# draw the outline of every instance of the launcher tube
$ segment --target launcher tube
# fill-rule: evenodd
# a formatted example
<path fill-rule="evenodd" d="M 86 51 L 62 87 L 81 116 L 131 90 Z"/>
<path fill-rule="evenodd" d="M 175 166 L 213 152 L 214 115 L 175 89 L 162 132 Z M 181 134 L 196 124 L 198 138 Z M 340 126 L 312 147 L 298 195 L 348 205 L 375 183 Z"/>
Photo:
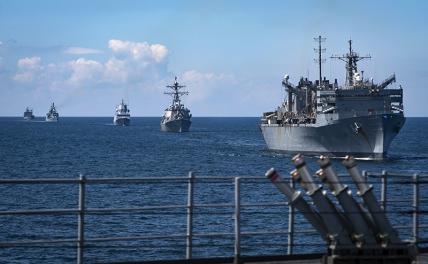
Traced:
<path fill-rule="evenodd" d="M 321 168 L 317 173 L 319 176 L 329 183 L 330 188 L 342 207 L 347 218 L 351 224 L 354 231 L 352 235 L 355 241 L 356 247 L 361 247 L 365 244 L 373 245 L 377 243 L 367 223 L 357 202 L 353 198 L 351 192 L 346 185 L 342 185 L 337 174 L 333 168 L 330 161 L 328 157 L 324 156 L 321 156 L 318 162 Z"/>
<path fill-rule="evenodd" d="M 359 190 L 357 194 L 362 197 L 368 209 L 375 224 L 379 231 L 377 235 L 382 242 L 382 246 L 386 247 L 390 243 L 394 244 L 398 244 L 402 243 L 391 224 L 388 220 L 384 212 L 381 208 L 375 196 L 372 191 L 372 186 L 369 186 L 361 174 L 356 165 L 354 158 L 348 155 L 343 162 L 353 180 L 356 184 Z"/>
<path fill-rule="evenodd" d="M 300 179 L 302 187 L 306 189 L 308 194 L 312 199 L 320 214 L 323 220 L 326 225 L 328 232 L 338 244 L 343 245 L 348 245 L 352 244 L 351 240 L 347 231 L 344 227 L 340 217 L 339 213 L 335 207 L 329 199 L 324 194 L 319 186 L 315 184 L 310 173 L 306 166 L 305 162 L 302 155 L 298 154 L 292 160 L 296 167 L 296 171 L 292 172 L 292 179 Z"/>
<path fill-rule="evenodd" d="M 278 189 L 281 192 L 287 197 L 290 203 L 302 213 L 302 214 L 314 228 L 318 231 L 321 236 L 325 241 L 329 242 L 328 236 L 327 234 L 327 230 L 321 218 L 317 212 L 304 200 L 301 192 L 296 191 L 288 184 L 284 180 L 275 170 L 276 169 L 272 168 L 266 172 L 266 176 Z"/>

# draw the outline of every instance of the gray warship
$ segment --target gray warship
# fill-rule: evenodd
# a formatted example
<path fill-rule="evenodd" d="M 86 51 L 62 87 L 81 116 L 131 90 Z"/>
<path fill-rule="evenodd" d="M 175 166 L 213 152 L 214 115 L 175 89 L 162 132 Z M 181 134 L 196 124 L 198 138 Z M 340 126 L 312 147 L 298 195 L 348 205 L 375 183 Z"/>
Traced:
<path fill-rule="evenodd" d="M 403 126 L 405 122 L 403 103 L 403 87 L 393 89 L 387 87 L 397 80 L 394 73 L 382 82 L 376 85 L 372 79 L 364 79 L 364 71 L 358 72 L 357 62 L 370 56 L 361 56 L 352 49 L 352 40 L 349 40 L 349 51 L 344 55 L 331 57 L 345 62 L 346 67 L 346 80 L 343 86 L 338 85 L 337 79 L 332 83 L 324 77 L 322 78 L 321 64 L 324 60 L 321 55 L 325 50 L 320 45 L 325 39 L 320 36 L 314 39 L 319 43 L 317 48 L 319 68 L 319 79 L 314 82 L 310 81 L 306 78 L 301 78 L 296 86 L 291 83 L 287 74 L 283 77 L 282 84 L 287 93 L 287 97 L 279 107 L 274 111 L 264 113 L 261 119 L 260 128 L 268 149 L 292 153 L 306 153 L 310 155 L 317 155 L 322 154 L 340 158 L 350 153 L 360 159 L 383 159 L 386 155 L 391 142 Z"/>
<path fill-rule="evenodd" d="M 180 95 L 188 95 L 188 91 L 182 91 L 180 90 L 186 86 L 180 85 L 177 80 L 177 77 L 175 77 L 174 85 L 168 85 L 165 87 L 172 89 L 172 92 L 163 92 L 173 97 L 172 103 L 165 111 L 160 124 L 162 131 L 171 132 L 188 132 L 191 125 L 191 118 L 192 116 L 189 109 L 185 108 L 183 104 L 181 104 Z"/>
<path fill-rule="evenodd" d="M 28 121 L 32 120 L 36 117 L 33 114 L 33 110 L 31 108 L 27 107 L 26 106 L 26 110 L 25 110 L 23 118 Z"/>
<path fill-rule="evenodd" d="M 124 103 L 123 98 L 121 102 L 116 108 L 115 115 L 113 121 L 114 124 L 120 126 L 129 126 L 130 124 L 130 111 L 128 107 L 125 103 Z"/>
<path fill-rule="evenodd" d="M 54 103 L 52 103 L 52 104 L 49 111 L 46 115 L 46 122 L 57 122 L 59 118 L 59 115 L 55 107 Z"/>

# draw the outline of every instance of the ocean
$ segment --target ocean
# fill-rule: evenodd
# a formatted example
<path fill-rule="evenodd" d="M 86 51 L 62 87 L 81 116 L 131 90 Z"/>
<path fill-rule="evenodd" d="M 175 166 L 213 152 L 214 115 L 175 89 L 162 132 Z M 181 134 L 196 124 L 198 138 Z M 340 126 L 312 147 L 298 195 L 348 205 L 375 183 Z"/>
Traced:
<path fill-rule="evenodd" d="M 195 203 L 230 203 L 233 198 L 232 176 L 263 176 L 269 168 L 274 167 L 286 177 L 293 168 L 290 155 L 267 150 L 258 126 L 259 119 L 254 117 L 233 117 L 228 118 L 194 117 L 190 132 L 180 134 L 159 132 L 160 117 L 133 117 L 129 127 L 113 127 L 111 117 L 61 117 L 59 123 L 47 123 L 40 119 L 30 122 L 23 121 L 21 117 L 0 117 L 0 178 L 5 179 L 34 178 L 76 178 L 81 174 L 87 177 L 146 177 L 187 176 L 190 170 L 197 176 L 227 176 L 232 180 L 228 183 L 210 182 L 195 185 Z M 139 235 L 185 233 L 186 216 L 184 210 L 162 210 L 136 213 L 96 214 L 87 216 L 85 234 L 88 238 Z M 186 204 L 187 186 L 184 181 L 176 183 L 162 183 L 119 185 L 107 184 L 87 187 L 87 207 L 92 208 L 125 207 L 157 205 Z M 426 135 L 428 128 L 428 118 L 407 118 L 406 124 L 390 146 L 388 157 L 382 161 L 358 161 L 359 168 L 373 172 L 389 171 L 411 173 L 428 171 L 428 141 Z M 158 241 L 153 240 L 89 243 L 85 251 L 85 260 L 89 262 L 128 261 L 160 259 L 180 259 L 185 257 L 185 239 L 167 239 Z M 58 215 L 8 216 L 0 215 L 0 241 L 39 239 L 76 238 L 77 215 Z M 65 185 L 2 185 L 1 190 L 0 210 L 11 210 L 77 207 L 77 186 Z M 74 263 L 76 259 L 75 244 L 66 243 L 59 245 L 46 244 L 34 246 L 0 247 L 0 263 Z M 246 208 L 241 220 L 243 232 L 262 230 L 287 230 L 287 208 Z M 233 208 L 219 209 L 200 208 L 195 212 L 194 227 L 196 232 L 233 232 Z M 244 238 L 242 242 L 242 255 L 273 254 L 284 254 L 286 250 L 286 235 L 276 234 Z M 231 236 L 209 238 L 201 237 L 195 238 L 194 257 L 233 256 L 233 240 Z M 272 202 L 284 199 L 268 181 L 243 184 L 242 202 Z M 301 234 L 296 239 L 296 252 L 323 252 L 322 240 Z M 394 186 L 388 191 L 398 197 L 410 198 L 411 187 Z M 307 224 L 297 215 L 296 228 L 307 229 Z M 308 157 L 307 162 L 314 172 L 317 166 L 315 157 Z M 393 218 L 394 223 L 406 223 L 408 216 L 403 214 L 403 218 Z M 345 172 L 339 161 L 334 160 L 335 167 L 340 172 Z"/>

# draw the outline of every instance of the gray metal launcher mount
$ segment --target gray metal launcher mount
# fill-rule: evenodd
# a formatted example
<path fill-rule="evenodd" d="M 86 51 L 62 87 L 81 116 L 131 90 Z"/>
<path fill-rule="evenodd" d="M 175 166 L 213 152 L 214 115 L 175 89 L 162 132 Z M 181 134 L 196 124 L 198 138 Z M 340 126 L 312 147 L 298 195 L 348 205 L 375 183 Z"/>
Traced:
<path fill-rule="evenodd" d="M 290 173 L 293 181 L 298 182 L 305 192 L 296 190 L 273 168 L 267 171 L 266 176 L 287 198 L 292 206 L 296 208 L 318 232 L 327 245 L 327 251 L 322 263 L 329 264 L 384 263 L 402 264 L 407 263 L 414 263 L 417 253 L 417 247 L 410 242 L 402 241 L 388 219 L 384 211 L 376 199 L 372 186 L 368 184 L 358 169 L 353 157 L 347 156 L 343 162 L 352 180 L 356 185 L 361 202 L 354 199 L 351 191 L 347 185 L 342 184 L 328 157 L 322 155 L 318 161 L 320 168 L 315 174 L 330 190 L 332 195 L 328 196 L 327 190 L 323 190 L 323 186 L 316 183 L 311 174 L 302 155 L 299 154 L 293 157 L 292 161 L 296 168 Z M 313 204 L 304 199 L 304 193 L 312 200 Z M 336 203 L 331 199 L 336 198 Z"/>

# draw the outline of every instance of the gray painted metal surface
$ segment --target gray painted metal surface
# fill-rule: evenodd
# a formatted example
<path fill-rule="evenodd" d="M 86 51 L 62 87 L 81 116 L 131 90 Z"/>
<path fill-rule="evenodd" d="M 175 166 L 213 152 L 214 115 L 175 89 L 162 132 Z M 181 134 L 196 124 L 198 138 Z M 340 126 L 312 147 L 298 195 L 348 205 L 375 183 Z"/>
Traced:
<path fill-rule="evenodd" d="M 296 166 L 296 170 L 292 172 L 293 180 L 300 182 L 301 186 L 307 191 L 307 195 L 309 195 L 313 201 L 315 206 L 316 207 L 327 230 L 332 249 L 338 244 L 343 245 L 353 245 L 350 236 L 351 230 L 347 230 L 347 225 L 342 224 L 342 220 L 339 211 L 329 198 L 325 194 L 320 186 L 315 183 L 301 155 L 298 155 L 293 158 L 293 162 Z"/>
<path fill-rule="evenodd" d="M 190 119 L 183 119 L 179 118 L 179 119 L 170 120 L 170 121 L 161 122 L 161 131 L 170 132 L 188 132 L 190 128 L 191 124 L 191 123 Z"/>
<path fill-rule="evenodd" d="M 57 122 L 59 118 L 59 115 L 53 102 L 48 112 L 46 115 L 45 121 L 48 122 Z"/>
<path fill-rule="evenodd" d="M 373 221 L 379 231 L 377 237 L 381 240 L 383 245 L 394 244 L 399 244 L 402 242 L 398 236 L 395 229 L 392 226 L 390 222 L 387 218 L 383 210 L 379 204 L 373 192 L 372 186 L 368 185 L 364 179 L 360 172 L 357 168 L 353 158 L 348 156 L 343 162 L 347 169 L 352 179 L 358 187 L 358 195 L 362 198 Z"/>
<path fill-rule="evenodd" d="M 130 124 L 130 111 L 127 104 L 124 103 L 123 98 L 121 102 L 116 108 L 113 122 L 113 123 L 118 126 L 129 126 Z"/>
<path fill-rule="evenodd" d="M 177 77 L 175 77 L 175 82 L 171 85 L 165 86 L 173 91 L 171 92 L 165 92 L 165 94 L 171 95 L 173 98 L 171 105 L 166 109 L 160 123 L 161 131 L 170 132 L 188 132 L 190 128 L 191 124 L 191 119 L 192 115 L 190 114 L 190 110 L 185 107 L 181 102 L 181 95 L 188 95 L 188 91 L 182 91 L 180 90 L 186 86 L 180 85 L 177 80 Z"/>
<path fill-rule="evenodd" d="M 417 253 L 416 244 L 400 239 L 396 230 L 392 225 L 377 200 L 370 186 L 356 167 L 353 157 L 347 156 L 343 163 L 347 169 L 349 174 L 358 187 L 358 195 L 362 197 L 363 202 L 359 204 L 352 198 L 351 193 L 346 186 L 341 183 L 328 158 L 322 156 L 318 162 L 321 168 L 317 173 L 331 189 L 333 195 L 342 207 L 335 207 L 334 203 L 328 198 L 326 191 L 322 191 L 322 187 L 315 183 L 307 167 L 302 155 L 298 154 L 292 160 L 297 168 L 291 174 L 292 179 L 298 181 L 307 192 L 307 196 L 311 198 L 319 214 L 309 212 L 314 217 L 320 215 L 323 223 L 327 230 L 327 244 L 329 249 L 326 254 L 323 263 L 328 264 L 385 263 L 409 264 L 415 260 Z M 294 196 L 294 191 L 291 187 L 280 186 L 276 181 L 280 176 L 271 168 L 267 173 L 267 177 L 289 198 Z M 318 230 L 319 222 L 310 221 L 314 228 Z M 414 190 L 414 196 L 418 196 L 418 190 Z M 305 208 L 302 213 L 308 213 Z M 413 226 L 418 226 L 417 221 Z M 365 214 L 371 217 L 365 218 Z M 414 231 L 416 235 L 418 230 Z"/>
<path fill-rule="evenodd" d="M 30 108 L 28 107 L 27 106 L 23 116 L 24 120 L 32 120 L 36 117 L 33 114 L 33 110 Z"/>
<path fill-rule="evenodd" d="M 323 154 L 335 157 L 343 157 L 347 154 L 364 159 L 382 159 L 387 153 L 390 144 L 405 123 L 403 104 L 403 89 L 387 89 L 388 85 L 395 81 L 395 74 L 379 84 L 374 84 L 372 80 L 363 79 L 363 72 L 358 73 L 356 61 L 368 57 L 361 57 L 353 51 L 350 43 L 350 52 L 343 56 L 335 57 L 346 61 L 347 81 L 343 87 L 338 85 L 336 78 L 333 84 L 325 79 L 314 82 L 301 78 L 297 86 L 290 84 L 288 74 L 284 78 L 282 83 L 288 94 L 287 99 L 275 110 L 271 112 L 265 112 L 262 117 L 260 127 L 268 149 L 293 153 Z"/>

